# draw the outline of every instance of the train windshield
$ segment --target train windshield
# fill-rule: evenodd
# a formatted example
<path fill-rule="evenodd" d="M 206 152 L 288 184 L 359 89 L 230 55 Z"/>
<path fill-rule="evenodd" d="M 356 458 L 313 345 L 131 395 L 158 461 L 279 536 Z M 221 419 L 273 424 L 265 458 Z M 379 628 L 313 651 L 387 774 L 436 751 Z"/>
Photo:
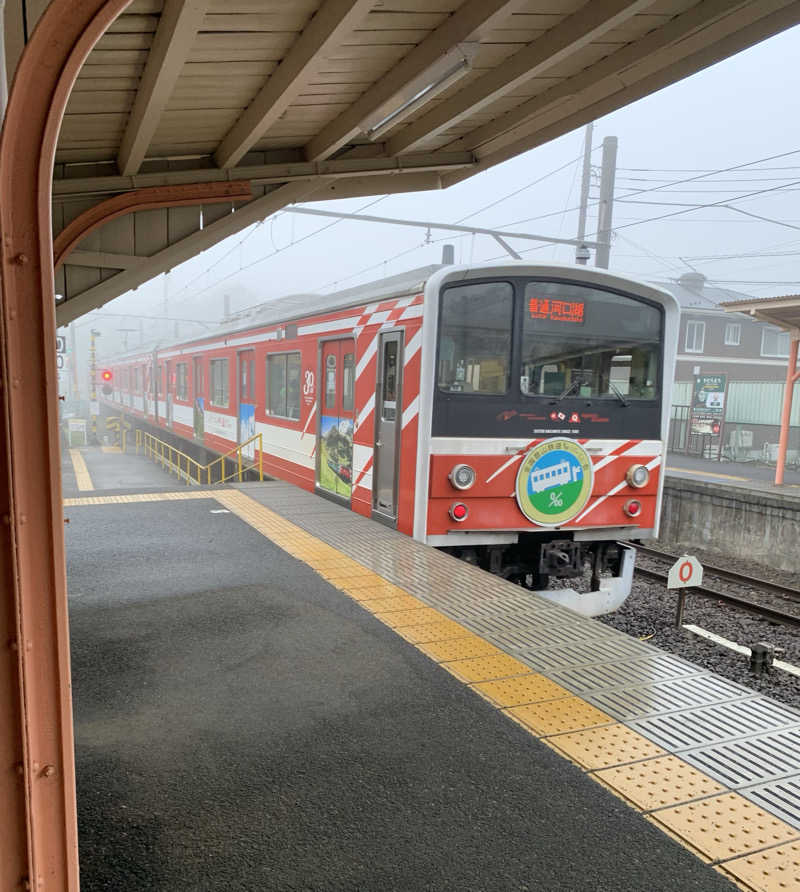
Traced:
<path fill-rule="evenodd" d="M 432 429 L 435 436 L 520 437 L 557 433 L 576 436 L 651 437 L 660 436 L 664 308 L 650 300 L 587 283 L 510 276 L 506 279 L 446 284 L 441 294 L 435 395 Z"/>
<path fill-rule="evenodd" d="M 657 308 L 624 296 L 581 286 L 551 282 L 528 282 L 524 290 L 520 387 L 524 394 L 555 396 L 566 394 L 587 398 L 613 397 L 631 399 L 652 399 L 658 395 L 661 315 Z"/>

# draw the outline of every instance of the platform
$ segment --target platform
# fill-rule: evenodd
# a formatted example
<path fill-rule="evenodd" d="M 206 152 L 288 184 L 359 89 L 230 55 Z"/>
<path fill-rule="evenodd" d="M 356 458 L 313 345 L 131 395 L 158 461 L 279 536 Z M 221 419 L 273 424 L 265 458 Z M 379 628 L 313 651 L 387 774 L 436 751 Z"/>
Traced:
<path fill-rule="evenodd" d="M 712 460 L 675 453 L 668 453 L 666 468 L 668 477 L 699 481 L 753 490 L 774 495 L 800 499 L 800 472 L 786 468 L 783 486 L 774 486 L 775 468 L 759 462 L 737 462 Z"/>
<path fill-rule="evenodd" d="M 751 889 L 792 888 L 800 858 L 800 714 L 596 622 L 583 618 L 295 487 L 273 482 L 203 492 L 191 489 L 125 494 L 86 493 L 66 502 L 73 651 L 82 871 L 86 888 L 217 889 L 386 889 L 711 890 L 731 888 L 726 876 Z"/>

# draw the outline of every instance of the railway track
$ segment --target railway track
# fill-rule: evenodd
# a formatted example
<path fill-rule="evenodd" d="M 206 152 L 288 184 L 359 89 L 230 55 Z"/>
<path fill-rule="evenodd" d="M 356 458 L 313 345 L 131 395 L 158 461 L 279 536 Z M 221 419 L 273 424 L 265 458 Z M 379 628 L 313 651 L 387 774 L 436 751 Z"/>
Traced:
<path fill-rule="evenodd" d="M 775 622 L 800 628 L 800 614 L 786 612 L 767 605 L 704 585 L 700 585 L 685 590 L 691 597 L 695 596 L 717 601 Z M 749 587 L 800 605 L 800 591 L 795 589 L 740 574 L 719 568 L 704 565 L 704 573 L 734 584 Z M 637 551 L 644 556 L 672 564 L 679 558 L 647 547 L 637 546 Z M 668 574 L 652 568 L 636 566 L 635 572 L 641 576 L 666 584 Z"/>

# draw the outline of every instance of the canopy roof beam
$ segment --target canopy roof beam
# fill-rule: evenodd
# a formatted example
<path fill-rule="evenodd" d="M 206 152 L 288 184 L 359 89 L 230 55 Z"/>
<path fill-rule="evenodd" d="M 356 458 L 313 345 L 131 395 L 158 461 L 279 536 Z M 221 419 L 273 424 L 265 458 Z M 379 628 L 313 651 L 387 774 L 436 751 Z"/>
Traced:
<path fill-rule="evenodd" d="M 474 36 L 481 30 L 489 30 L 495 27 L 521 4 L 520 0 L 468 0 L 394 66 L 386 75 L 376 82 L 342 114 L 320 131 L 305 147 L 306 158 L 310 161 L 318 161 L 329 157 L 362 131 L 362 122 L 391 101 L 411 82 L 432 66 L 450 49 Z"/>
<path fill-rule="evenodd" d="M 122 174 L 129 176 L 138 172 L 165 108 L 185 63 L 208 8 L 208 0 L 165 0 L 157 28 L 118 154 L 118 166 Z"/>
<path fill-rule="evenodd" d="M 222 141 L 215 154 L 215 160 L 220 169 L 235 166 L 259 138 L 283 113 L 323 62 L 327 52 L 341 43 L 343 37 L 350 33 L 369 11 L 374 0 L 328 0 L 310 21 L 290 51 Z"/>
<path fill-rule="evenodd" d="M 545 71 L 563 62 L 566 58 L 651 5 L 655 0 L 592 0 L 521 50 L 505 62 L 430 110 L 389 140 L 386 145 L 387 154 L 393 155 L 412 150 L 421 143 L 455 124 L 465 116 L 471 115 Z"/>

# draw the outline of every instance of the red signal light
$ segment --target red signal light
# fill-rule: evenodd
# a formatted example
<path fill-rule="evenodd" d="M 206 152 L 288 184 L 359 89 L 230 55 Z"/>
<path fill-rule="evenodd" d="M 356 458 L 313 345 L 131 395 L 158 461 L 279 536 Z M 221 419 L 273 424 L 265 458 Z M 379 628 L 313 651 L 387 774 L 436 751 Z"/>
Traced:
<path fill-rule="evenodd" d="M 112 380 L 113 374 L 111 370 L 106 370 L 101 371 L 101 377 L 103 381 L 108 382 Z"/>

